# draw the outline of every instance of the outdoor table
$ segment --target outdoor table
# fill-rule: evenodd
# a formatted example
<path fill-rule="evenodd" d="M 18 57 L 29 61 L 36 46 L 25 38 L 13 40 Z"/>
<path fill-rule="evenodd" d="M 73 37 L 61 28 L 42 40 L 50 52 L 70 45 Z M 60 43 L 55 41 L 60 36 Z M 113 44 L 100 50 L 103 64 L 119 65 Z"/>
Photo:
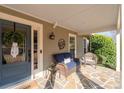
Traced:
<path fill-rule="evenodd" d="M 53 63 L 50 67 L 49 65 L 48 72 L 51 72 L 46 74 L 48 75 L 46 76 L 50 75 L 49 78 L 50 76 L 50 81 L 52 86 L 54 82 L 56 77 L 56 72 L 60 69 L 56 68 L 56 65 L 54 64 Z M 60 72 L 59 75 L 60 77 Z"/>

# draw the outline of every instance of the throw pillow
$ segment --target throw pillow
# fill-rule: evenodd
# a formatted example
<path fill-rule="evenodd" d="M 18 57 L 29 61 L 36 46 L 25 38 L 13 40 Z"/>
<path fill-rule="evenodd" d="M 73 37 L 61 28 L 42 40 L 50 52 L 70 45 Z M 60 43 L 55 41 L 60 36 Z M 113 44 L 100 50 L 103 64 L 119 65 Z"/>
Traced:
<path fill-rule="evenodd" d="M 71 58 L 65 58 L 64 61 L 65 64 L 69 63 L 70 61 L 71 63 Z"/>

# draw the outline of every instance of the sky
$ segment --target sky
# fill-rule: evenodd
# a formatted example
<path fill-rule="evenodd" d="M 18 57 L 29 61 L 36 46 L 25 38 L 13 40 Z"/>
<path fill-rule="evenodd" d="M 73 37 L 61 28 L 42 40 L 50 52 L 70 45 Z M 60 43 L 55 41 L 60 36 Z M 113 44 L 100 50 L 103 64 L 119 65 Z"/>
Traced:
<path fill-rule="evenodd" d="M 104 35 L 110 37 L 115 41 L 116 41 L 116 31 L 109 31 L 105 32 L 101 32 L 95 33 L 92 34 L 97 34 Z"/>

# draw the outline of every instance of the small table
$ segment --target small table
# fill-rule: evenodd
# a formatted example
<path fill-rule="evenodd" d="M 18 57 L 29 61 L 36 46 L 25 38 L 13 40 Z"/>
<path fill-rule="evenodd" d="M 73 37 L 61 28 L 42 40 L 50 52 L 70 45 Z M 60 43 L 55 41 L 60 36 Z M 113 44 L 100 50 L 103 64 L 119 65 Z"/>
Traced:
<path fill-rule="evenodd" d="M 53 84 L 55 79 L 57 70 L 60 70 L 58 69 L 57 69 L 55 64 L 52 64 L 48 69 L 49 72 L 50 70 L 50 80 L 51 84 Z"/>

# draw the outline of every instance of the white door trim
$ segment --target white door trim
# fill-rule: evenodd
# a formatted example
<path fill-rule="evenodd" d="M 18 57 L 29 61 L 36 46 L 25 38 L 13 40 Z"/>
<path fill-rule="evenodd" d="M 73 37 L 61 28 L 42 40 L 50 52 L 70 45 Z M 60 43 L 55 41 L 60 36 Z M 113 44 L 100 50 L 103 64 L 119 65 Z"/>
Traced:
<path fill-rule="evenodd" d="M 26 25 L 30 25 L 31 27 L 31 40 L 33 40 L 33 39 L 32 35 L 33 37 L 33 31 L 34 29 L 38 29 L 40 31 L 41 35 L 41 40 L 40 45 L 42 46 L 40 46 L 42 49 L 42 54 L 40 58 L 41 58 L 41 63 L 40 61 L 41 64 L 39 65 L 42 65 L 42 68 L 39 70 L 43 71 L 43 25 L 35 22 L 31 21 L 21 18 L 11 15 L 0 12 L 0 19 L 2 19 L 15 22 L 21 23 Z M 31 79 L 33 79 L 33 71 L 34 73 L 33 67 L 34 63 L 33 65 L 33 44 L 32 46 L 33 42 L 32 44 L 33 41 L 31 43 L 31 50 L 32 48 L 31 55 Z"/>
<path fill-rule="evenodd" d="M 70 53 L 70 37 L 74 37 L 75 39 L 75 57 L 77 57 L 77 38 L 76 34 L 69 33 L 68 44 L 68 50 Z"/>
<path fill-rule="evenodd" d="M 36 30 L 37 32 L 37 37 L 38 43 L 37 41 L 38 45 L 37 50 L 38 57 L 37 55 L 38 59 L 38 68 L 35 70 L 33 70 L 33 78 L 35 79 L 41 77 L 43 74 L 43 72 L 41 73 L 38 72 L 43 71 L 43 41 L 42 37 L 43 39 L 43 34 L 40 28 L 38 27 L 39 28 L 34 28 L 32 32 L 33 33 L 35 32 L 33 31 Z M 33 55 L 32 59 L 32 63 L 34 63 L 34 34 L 33 34 L 32 35 L 33 39 L 32 37 L 32 47 L 33 45 L 32 50 L 32 57 Z M 34 64 L 32 64 L 33 67 L 31 68 L 34 68 Z M 42 53 L 40 53 L 41 50 Z M 42 69 L 41 67 L 42 65 Z"/>

